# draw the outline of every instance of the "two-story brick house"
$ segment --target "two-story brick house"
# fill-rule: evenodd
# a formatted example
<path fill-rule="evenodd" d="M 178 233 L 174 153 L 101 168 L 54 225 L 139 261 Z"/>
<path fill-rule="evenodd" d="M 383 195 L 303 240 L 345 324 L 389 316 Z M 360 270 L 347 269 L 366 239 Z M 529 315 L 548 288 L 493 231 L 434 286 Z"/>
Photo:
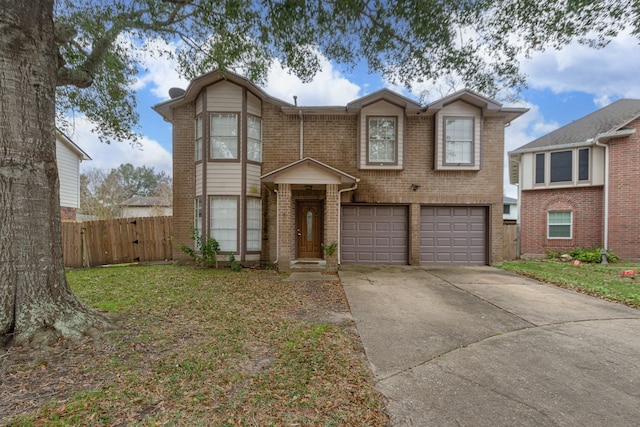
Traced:
<path fill-rule="evenodd" d="M 519 185 L 520 217 L 520 254 L 525 257 L 546 255 L 547 251 L 561 252 L 577 247 L 610 249 L 621 258 L 640 259 L 640 193 L 637 189 L 640 176 L 640 100 L 622 99 L 570 123 L 509 153 L 511 183 Z"/>
<path fill-rule="evenodd" d="M 433 263 L 488 264 L 502 261 L 502 240 L 504 127 L 527 110 L 518 108 L 504 108 L 496 102 L 469 91 L 462 91 L 425 106 L 385 89 L 340 106 L 299 106 L 271 97 L 256 85 L 238 75 L 215 71 L 194 79 L 185 91 L 173 90 L 173 98 L 153 108 L 173 125 L 174 189 L 174 238 L 177 243 L 190 244 L 191 227 L 216 238 L 224 251 L 244 263 L 275 263 L 280 270 L 288 270 L 296 263 L 311 264 L 323 259 L 331 269 L 339 263 L 425 264 Z M 332 256 L 322 249 L 336 242 L 338 248 Z"/>

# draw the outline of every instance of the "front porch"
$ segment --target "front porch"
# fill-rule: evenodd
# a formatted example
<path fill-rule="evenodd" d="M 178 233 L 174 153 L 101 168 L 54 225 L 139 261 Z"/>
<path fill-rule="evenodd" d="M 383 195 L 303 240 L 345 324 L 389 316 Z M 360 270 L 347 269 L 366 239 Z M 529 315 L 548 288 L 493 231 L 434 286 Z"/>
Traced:
<path fill-rule="evenodd" d="M 356 189 L 348 186 L 357 183 L 357 179 L 336 169 L 310 158 L 305 158 L 262 176 L 261 179 L 264 184 L 274 184 L 273 190 L 276 194 L 276 233 L 277 245 L 276 250 L 278 271 L 320 271 L 333 272 L 337 271 L 340 251 L 336 250 L 340 237 L 340 198 L 342 192 Z M 326 250 L 331 245 L 333 250 Z"/>

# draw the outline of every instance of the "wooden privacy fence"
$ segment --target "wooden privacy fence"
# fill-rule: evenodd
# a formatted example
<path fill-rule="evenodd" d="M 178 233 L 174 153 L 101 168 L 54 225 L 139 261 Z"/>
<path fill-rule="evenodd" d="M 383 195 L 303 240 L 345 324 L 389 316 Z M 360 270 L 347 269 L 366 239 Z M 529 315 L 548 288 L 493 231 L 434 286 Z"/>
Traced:
<path fill-rule="evenodd" d="M 517 225 L 515 222 L 516 221 L 508 223 L 506 221 L 503 225 L 503 259 L 506 261 L 510 260 L 514 260 L 518 257 L 517 250 Z"/>
<path fill-rule="evenodd" d="M 75 268 L 124 263 L 139 262 L 164 261 L 172 259 L 172 217 L 168 216 L 160 217 L 126 218 L 110 220 L 88 221 L 84 222 L 66 221 L 61 224 L 62 230 L 63 255 L 65 267 Z"/>

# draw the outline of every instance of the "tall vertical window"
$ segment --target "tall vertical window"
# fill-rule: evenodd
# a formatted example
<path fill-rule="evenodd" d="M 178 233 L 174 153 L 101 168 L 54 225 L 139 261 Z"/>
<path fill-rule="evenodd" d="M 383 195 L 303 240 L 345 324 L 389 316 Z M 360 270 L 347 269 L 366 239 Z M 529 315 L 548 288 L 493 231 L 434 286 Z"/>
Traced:
<path fill-rule="evenodd" d="M 545 153 L 538 153 L 535 157 L 535 183 L 537 184 L 545 182 Z"/>
<path fill-rule="evenodd" d="M 195 161 L 199 161 L 202 160 L 202 148 L 203 134 L 202 117 L 198 116 L 195 120 L 195 134 L 194 153 Z"/>
<path fill-rule="evenodd" d="M 396 117 L 370 117 L 368 120 L 368 162 L 373 163 L 394 163 L 397 161 L 396 154 L 397 139 L 396 124 Z"/>
<path fill-rule="evenodd" d="M 578 152 L 578 179 L 581 181 L 589 180 L 589 148 L 585 149 L 580 149 Z"/>
<path fill-rule="evenodd" d="M 237 197 L 211 197 L 210 202 L 210 236 L 214 238 L 220 245 L 220 250 L 224 252 L 237 252 L 237 228 L 238 224 L 237 215 Z"/>
<path fill-rule="evenodd" d="M 572 181 L 573 177 L 573 171 L 572 167 L 573 161 L 573 151 L 562 151 L 560 152 L 554 152 L 550 154 L 550 182 L 565 182 Z"/>
<path fill-rule="evenodd" d="M 261 251 L 262 231 L 262 204 L 261 199 L 255 198 L 247 198 L 247 232 L 246 239 L 247 251 Z"/>
<path fill-rule="evenodd" d="M 450 118 L 444 117 L 445 124 L 444 128 L 445 136 L 445 145 L 444 149 L 445 159 L 445 164 L 473 164 L 473 142 L 474 118 Z"/>
<path fill-rule="evenodd" d="M 253 116 L 248 116 L 247 123 L 247 158 L 249 161 L 262 162 L 262 142 L 261 123 L 261 119 L 257 117 Z"/>
<path fill-rule="evenodd" d="M 198 198 L 194 200 L 194 233 L 199 236 L 202 232 L 202 220 L 203 216 L 202 207 L 202 203 L 201 199 Z"/>
<path fill-rule="evenodd" d="M 548 238 L 566 238 L 564 239 L 572 238 L 572 211 L 548 211 Z"/>
<path fill-rule="evenodd" d="M 238 115 L 233 113 L 215 113 L 211 115 L 211 157 L 214 159 L 238 159 L 238 145 L 239 141 L 238 134 Z"/>

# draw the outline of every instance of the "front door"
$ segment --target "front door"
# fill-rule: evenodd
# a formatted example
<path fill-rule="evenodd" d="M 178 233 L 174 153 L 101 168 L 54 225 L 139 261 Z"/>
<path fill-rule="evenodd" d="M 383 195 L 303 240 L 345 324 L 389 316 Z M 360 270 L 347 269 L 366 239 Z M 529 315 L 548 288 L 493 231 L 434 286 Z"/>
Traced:
<path fill-rule="evenodd" d="M 322 201 L 300 201 L 297 205 L 297 258 L 322 258 L 322 249 L 321 245 L 322 239 Z"/>

